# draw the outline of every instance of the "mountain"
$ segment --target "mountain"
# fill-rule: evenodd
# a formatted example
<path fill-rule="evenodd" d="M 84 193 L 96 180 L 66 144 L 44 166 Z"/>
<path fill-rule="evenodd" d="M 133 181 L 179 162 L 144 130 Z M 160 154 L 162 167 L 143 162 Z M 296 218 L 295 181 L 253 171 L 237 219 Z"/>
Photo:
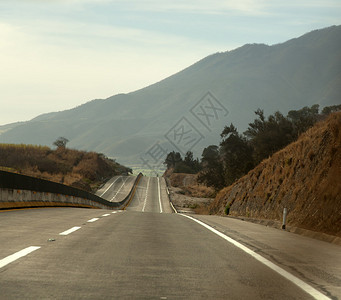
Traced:
<path fill-rule="evenodd" d="M 341 26 L 334 26 L 314 31 L 281 44 L 269 46 L 262 44 L 248 44 L 229 52 L 213 54 L 178 73 L 150 86 L 128 94 L 119 94 L 104 100 L 98 99 L 69 110 L 40 115 L 30 121 L 0 128 L 0 142 L 51 145 L 56 138 L 63 136 L 70 140 L 69 146 L 80 149 L 102 152 L 111 157 L 116 158 L 122 163 L 131 166 L 142 162 L 141 158 L 148 164 L 160 164 L 165 151 L 177 150 L 184 153 L 191 149 L 198 156 L 206 145 L 219 143 L 221 130 L 232 122 L 241 131 L 245 130 L 249 122 L 254 119 L 254 111 L 258 108 L 264 108 L 266 115 L 278 110 L 285 114 L 290 110 L 318 104 L 322 107 L 340 103 L 341 87 Z"/>
<path fill-rule="evenodd" d="M 318 123 L 300 136 L 297 141 L 289 145 L 261 163 L 253 170 L 230 186 L 220 191 L 211 206 L 211 213 L 224 214 L 225 206 L 230 205 L 230 215 L 262 219 L 281 221 L 284 207 L 288 209 L 288 225 L 325 233 L 341 237 L 341 187 L 340 183 L 341 173 L 341 111 L 332 114 L 325 120 Z"/>

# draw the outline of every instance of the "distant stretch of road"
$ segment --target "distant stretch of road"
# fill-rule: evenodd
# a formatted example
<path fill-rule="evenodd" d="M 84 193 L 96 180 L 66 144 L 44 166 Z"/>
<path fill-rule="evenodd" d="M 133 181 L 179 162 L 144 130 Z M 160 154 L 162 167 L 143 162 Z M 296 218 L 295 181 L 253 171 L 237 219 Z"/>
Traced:
<path fill-rule="evenodd" d="M 95 194 L 107 200 L 113 202 L 119 202 L 123 200 L 128 194 L 131 189 L 136 178 L 132 176 L 116 176 L 111 179 L 101 188 Z"/>
<path fill-rule="evenodd" d="M 128 211 L 146 212 L 165 213 L 171 213 L 173 212 L 171 208 L 168 196 L 166 192 L 166 186 L 164 178 L 154 177 L 142 177 L 135 194 L 130 204 L 127 208 Z"/>
<path fill-rule="evenodd" d="M 0 212 L 0 299 L 329 299 L 341 298 L 341 252 L 338 246 L 263 226 L 232 219 L 213 216 L 189 216 L 173 213 L 169 203 L 164 180 L 156 177 L 143 177 L 129 206 L 123 211 L 118 211 L 72 208 L 52 208 L 4 211 Z M 107 199 L 114 198 L 115 190 L 104 191 L 111 183 L 118 192 L 121 183 L 112 181 L 100 190 Z"/>

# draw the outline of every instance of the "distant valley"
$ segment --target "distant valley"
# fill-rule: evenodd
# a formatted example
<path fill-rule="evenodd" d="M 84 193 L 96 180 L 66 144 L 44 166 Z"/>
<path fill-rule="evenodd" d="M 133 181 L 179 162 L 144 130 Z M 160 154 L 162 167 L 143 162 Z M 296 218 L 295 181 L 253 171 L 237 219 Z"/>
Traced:
<path fill-rule="evenodd" d="M 341 26 L 335 26 L 314 31 L 281 44 L 269 46 L 262 44 L 248 44 L 229 52 L 217 53 L 207 57 L 171 77 L 140 90 L 127 94 L 119 94 L 104 100 L 99 98 L 72 109 L 40 115 L 30 121 L 0 126 L 0 143 L 19 143 L 45 145 L 51 146 L 56 137 L 63 136 L 70 140 L 69 147 L 85 150 L 100 152 L 128 166 L 147 165 L 160 166 L 165 152 L 176 150 L 183 152 L 190 150 L 200 157 L 202 149 L 208 145 L 218 143 L 223 127 L 232 123 L 241 131 L 246 130 L 249 120 L 253 120 L 255 110 L 262 107 L 267 115 L 278 110 L 285 114 L 290 110 L 318 104 L 322 107 L 341 103 Z"/>

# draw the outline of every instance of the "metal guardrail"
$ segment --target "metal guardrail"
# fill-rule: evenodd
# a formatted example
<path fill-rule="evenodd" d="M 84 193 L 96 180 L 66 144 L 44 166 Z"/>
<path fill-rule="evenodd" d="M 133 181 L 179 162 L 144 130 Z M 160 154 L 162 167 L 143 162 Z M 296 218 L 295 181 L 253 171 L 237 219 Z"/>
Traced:
<path fill-rule="evenodd" d="M 143 176 L 141 172 L 137 177 L 131 190 L 127 196 L 121 202 L 111 202 L 91 193 L 72 187 L 42 179 L 32 177 L 0 170 L 0 208 L 4 209 L 20 207 L 66 206 L 89 207 L 99 208 L 120 209 L 127 201 L 131 201 L 133 194 L 140 179 Z M 31 191 L 30 195 L 23 197 L 13 196 L 13 190 L 18 194 L 22 191 Z M 10 201 L 6 201 L 2 195 L 6 192 L 2 192 L 5 191 L 12 196 Z M 39 196 L 35 195 L 39 192 Z"/>

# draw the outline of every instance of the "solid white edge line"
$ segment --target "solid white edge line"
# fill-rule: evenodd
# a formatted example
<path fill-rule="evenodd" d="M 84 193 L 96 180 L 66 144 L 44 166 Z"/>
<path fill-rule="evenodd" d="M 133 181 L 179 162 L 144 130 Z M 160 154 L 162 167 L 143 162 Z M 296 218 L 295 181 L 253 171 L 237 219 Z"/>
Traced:
<path fill-rule="evenodd" d="M 170 193 L 166 182 L 166 188 L 168 196 L 168 199 L 172 209 L 173 209 L 174 213 L 178 214 L 178 212 L 174 206 L 170 198 Z"/>
<path fill-rule="evenodd" d="M 100 219 L 98 218 L 93 218 L 87 221 L 87 222 L 91 223 L 96 221 Z"/>
<path fill-rule="evenodd" d="M 81 228 L 82 227 L 76 226 L 74 227 L 73 227 L 61 233 L 58 234 L 60 235 L 67 235 Z"/>
<path fill-rule="evenodd" d="M 169 201 L 172 208 L 177 215 L 178 213 L 178 212 L 171 201 Z"/>
<path fill-rule="evenodd" d="M 160 213 L 163 213 L 162 205 L 161 200 L 160 185 L 160 181 L 159 177 L 157 177 L 158 181 L 158 193 L 159 203 L 160 209 Z"/>
<path fill-rule="evenodd" d="M 146 193 L 144 203 L 142 210 L 143 213 L 145 210 L 146 203 L 147 201 L 147 197 L 150 180 L 150 176 L 148 179 L 146 190 Z"/>
<path fill-rule="evenodd" d="M 122 177 L 123 176 L 118 176 L 120 177 L 116 178 L 114 182 L 109 185 L 109 187 L 98 197 L 102 197 L 112 186 L 118 179 Z"/>
<path fill-rule="evenodd" d="M 250 255 L 257 260 L 273 270 L 303 290 L 310 295 L 315 299 L 322 300 L 331 300 L 329 298 L 315 289 L 314 288 L 295 276 L 291 274 L 275 264 L 238 242 L 222 233 L 208 225 L 190 216 L 183 214 L 178 214 L 190 219 L 196 222 L 211 231 L 245 252 Z"/>
<path fill-rule="evenodd" d="M 34 251 L 42 247 L 38 246 L 30 246 L 13 254 L 6 257 L 0 260 L 0 269 L 9 264 L 20 258 L 25 256 Z"/>

